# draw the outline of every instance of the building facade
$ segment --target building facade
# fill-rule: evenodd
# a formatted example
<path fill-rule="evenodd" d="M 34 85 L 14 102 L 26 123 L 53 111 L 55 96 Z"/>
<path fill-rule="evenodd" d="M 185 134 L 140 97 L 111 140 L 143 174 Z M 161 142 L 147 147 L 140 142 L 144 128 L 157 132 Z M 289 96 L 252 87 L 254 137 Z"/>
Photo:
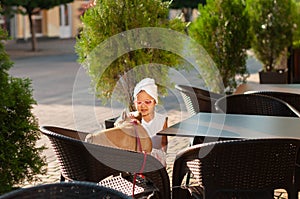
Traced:
<path fill-rule="evenodd" d="M 60 5 L 48 10 L 41 10 L 40 12 L 33 16 L 35 30 L 37 38 L 73 38 L 77 36 L 79 30 L 82 25 L 80 17 L 89 4 L 91 0 L 74 0 L 73 2 L 65 5 Z M 14 39 L 19 40 L 26 40 L 32 37 L 31 36 L 28 16 L 25 16 L 20 14 L 16 14 L 13 18 L 9 19 L 4 18 L 6 17 L 0 16 L 0 25 L 8 31 L 10 36 Z"/>
<path fill-rule="evenodd" d="M 48 10 L 41 10 L 40 12 L 33 16 L 35 32 L 37 38 L 75 38 L 78 34 L 79 31 L 82 26 L 81 22 L 80 17 L 88 7 L 92 6 L 95 0 L 74 0 L 73 2 L 65 5 L 60 5 Z M 0 26 L 8 31 L 9 35 L 14 39 L 19 40 L 27 40 L 31 38 L 30 28 L 28 16 L 17 14 L 11 19 L 5 19 L 5 17 L 0 15 Z M 189 17 L 184 21 L 191 21 L 195 19 L 198 15 L 197 9 L 188 9 L 184 12 L 184 9 L 171 9 L 170 12 L 169 17 L 172 18 L 182 14 L 187 12 Z M 184 15 L 185 19 L 187 17 Z"/>

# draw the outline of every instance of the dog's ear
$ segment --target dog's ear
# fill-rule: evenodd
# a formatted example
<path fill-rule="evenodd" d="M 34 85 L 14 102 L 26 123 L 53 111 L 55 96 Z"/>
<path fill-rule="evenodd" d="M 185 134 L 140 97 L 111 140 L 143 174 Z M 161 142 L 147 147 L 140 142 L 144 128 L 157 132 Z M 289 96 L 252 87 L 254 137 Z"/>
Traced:
<path fill-rule="evenodd" d="M 124 109 L 121 115 L 121 117 L 122 121 L 126 121 L 128 118 L 126 110 Z"/>
<path fill-rule="evenodd" d="M 127 120 L 129 120 L 129 118 L 127 114 L 126 109 L 124 109 L 120 115 L 120 116 L 116 121 L 114 124 L 115 127 L 117 127 L 121 125 Z"/>

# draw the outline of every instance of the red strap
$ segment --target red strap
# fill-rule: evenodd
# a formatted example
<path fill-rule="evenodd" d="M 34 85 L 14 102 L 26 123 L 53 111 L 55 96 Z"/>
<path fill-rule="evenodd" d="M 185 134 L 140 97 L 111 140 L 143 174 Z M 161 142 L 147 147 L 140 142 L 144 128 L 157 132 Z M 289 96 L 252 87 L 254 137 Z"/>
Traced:
<path fill-rule="evenodd" d="M 146 163 L 147 154 L 144 152 L 143 153 L 144 155 L 143 162 L 142 166 L 139 172 L 140 173 L 136 173 L 134 174 L 133 185 L 133 189 L 132 196 L 134 199 L 134 193 L 136 182 L 137 175 L 143 173 Z"/>
<path fill-rule="evenodd" d="M 134 131 L 136 139 L 137 147 L 138 147 L 140 152 L 143 152 L 142 146 L 139 135 L 136 128 L 137 123 L 135 121 L 133 122 L 132 123 L 134 127 Z"/>
<path fill-rule="evenodd" d="M 146 152 L 142 150 L 142 147 L 139 135 L 138 134 L 136 128 L 137 123 L 133 122 L 135 134 L 136 136 L 137 144 L 139 148 L 140 152 L 142 152 L 144 154 L 143 163 L 139 172 L 134 174 L 133 184 L 132 197 L 133 199 L 134 197 L 134 193 L 136 182 L 137 175 L 143 173 L 146 163 L 146 160 L 147 156 Z"/>

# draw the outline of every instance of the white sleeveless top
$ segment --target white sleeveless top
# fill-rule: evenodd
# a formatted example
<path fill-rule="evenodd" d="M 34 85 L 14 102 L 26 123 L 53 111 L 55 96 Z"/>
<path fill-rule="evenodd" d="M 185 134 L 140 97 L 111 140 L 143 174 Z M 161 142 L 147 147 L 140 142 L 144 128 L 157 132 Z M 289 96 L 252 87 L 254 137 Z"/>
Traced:
<path fill-rule="evenodd" d="M 164 129 L 163 128 L 163 127 L 166 120 L 166 116 L 159 113 L 155 112 L 154 118 L 149 122 L 147 122 L 142 119 L 142 123 L 141 123 L 144 128 L 145 128 L 152 140 L 152 147 L 156 149 L 161 149 L 162 147 L 161 143 L 162 139 L 162 137 L 161 136 L 157 136 L 156 133 Z"/>
<path fill-rule="evenodd" d="M 166 155 L 164 151 L 162 149 L 162 143 L 161 145 L 162 140 L 162 136 L 159 136 L 155 134 L 163 129 L 166 119 L 166 115 L 163 115 L 159 113 L 155 112 L 154 118 L 149 122 L 147 122 L 142 119 L 141 125 L 145 128 L 149 135 L 152 141 L 152 150 L 151 155 L 158 159 L 163 165 L 164 166 L 166 166 Z"/>

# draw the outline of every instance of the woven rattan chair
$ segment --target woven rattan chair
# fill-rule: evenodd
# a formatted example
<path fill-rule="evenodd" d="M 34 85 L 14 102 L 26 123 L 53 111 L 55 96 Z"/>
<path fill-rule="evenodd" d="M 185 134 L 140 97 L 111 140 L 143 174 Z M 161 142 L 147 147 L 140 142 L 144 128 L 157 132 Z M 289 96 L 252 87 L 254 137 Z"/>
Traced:
<path fill-rule="evenodd" d="M 45 184 L 26 188 L 21 188 L 11 192 L 5 194 L 0 197 L 0 199 L 77 199 L 75 198 L 82 199 L 105 199 L 109 198 L 114 199 L 129 199 L 132 198 L 122 193 L 115 190 L 98 185 L 94 183 L 80 182 L 64 182 L 62 183 Z"/>
<path fill-rule="evenodd" d="M 244 94 L 257 94 L 270 96 L 275 97 L 282 100 L 286 102 L 290 105 L 294 107 L 298 111 L 300 111 L 300 95 L 296 93 L 292 93 L 275 91 L 248 91 Z M 297 188 L 298 186 L 298 191 L 300 191 L 300 166 L 297 170 L 295 180 L 296 178 Z M 300 158 L 299 156 L 298 162 L 300 162 Z"/>
<path fill-rule="evenodd" d="M 296 93 L 281 92 L 277 91 L 248 91 L 244 94 L 258 94 L 270 96 L 275 97 L 282 100 L 286 102 L 292 106 L 299 111 L 300 111 L 300 95 Z"/>
<path fill-rule="evenodd" d="M 68 180 L 98 182 L 111 175 L 118 176 L 121 172 L 125 177 L 129 173 L 140 173 L 142 166 L 143 168 L 143 174 L 153 185 L 159 189 L 159 198 L 170 198 L 170 184 L 168 175 L 165 167 L 155 158 L 150 155 L 136 152 L 129 151 L 92 144 L 82 141 L 88 133 L 80 132 L 64 128 L 49 126 L 43 126 L 39 130 L 47 136 L 50 140 L 59 162 L 63 176 Z"/>
<path fill-rule="evenodd" d="M 215 104 L 217 111 L 232 114 L 238 114 L 261 115 L 278 116 L 295 117 L 300 117 L 300 113 L 294 108 L 290 105 L 284 101 L 274 97 L 264 95 L 256 94 L 238 94 L 234 95 L 228 95 L 217 100 Z"/>
<path fill-rule="evenodd" d="M 216 100 L 224 96 L 224 95 L 212 92 L 209 91 L 204 89 L 190 86 L 186 85 L 175 85 L 175 88 L 179 91 L 180 91 L 182 97 L 184 101 L 184 103 L 190 115 L 193 115 L 200 112 L 216 112 L 214 104 L 215 104 Z M 198 136 L 196 136 L 193 140 L 191 144 L 192 145 L 203 143 L 204 137 Z"/>
<path fill-rule="evenodd" d="M 219 94 L 200 88 L 184 85 L 175 85 L 175 88 L 180 91 L 180 92 L 182 96 L 186 107 L 189 113 L 189 114 L 193 115 L 200 112 L 215 112 L 214 105 L 215 101 L 220 98 L 224 96 L 224 95 Z"/>
<path fill-rule="evenodd" d="M 228 199 L 237 198 L 241 199 L 248 198 L 263 199 L 274 198 L 274 189 L 286 189 L 289 199 L 293 198 L 297 198 L 297 193 L 293 186 L 293 178 L 295 170 L 295 163 L 299 149 L 300 141 L 295 139 L 258 139 L 254 140 L 242 140 L 222 141 L 196 145 L 188 148 L 177 154 L 174 164 L 172 180 L 173 187 L 172 194 L 172 199 L 189 198 L 191 194 L 188 190 L 195 194 L 193 198 L 218 199 Z M 183 180 L 187 173 L 191 173 L 194 178 L 190 180 L 194 185 L 186 186 L 189 188 L 179 188 L 182 184 Z"/>

